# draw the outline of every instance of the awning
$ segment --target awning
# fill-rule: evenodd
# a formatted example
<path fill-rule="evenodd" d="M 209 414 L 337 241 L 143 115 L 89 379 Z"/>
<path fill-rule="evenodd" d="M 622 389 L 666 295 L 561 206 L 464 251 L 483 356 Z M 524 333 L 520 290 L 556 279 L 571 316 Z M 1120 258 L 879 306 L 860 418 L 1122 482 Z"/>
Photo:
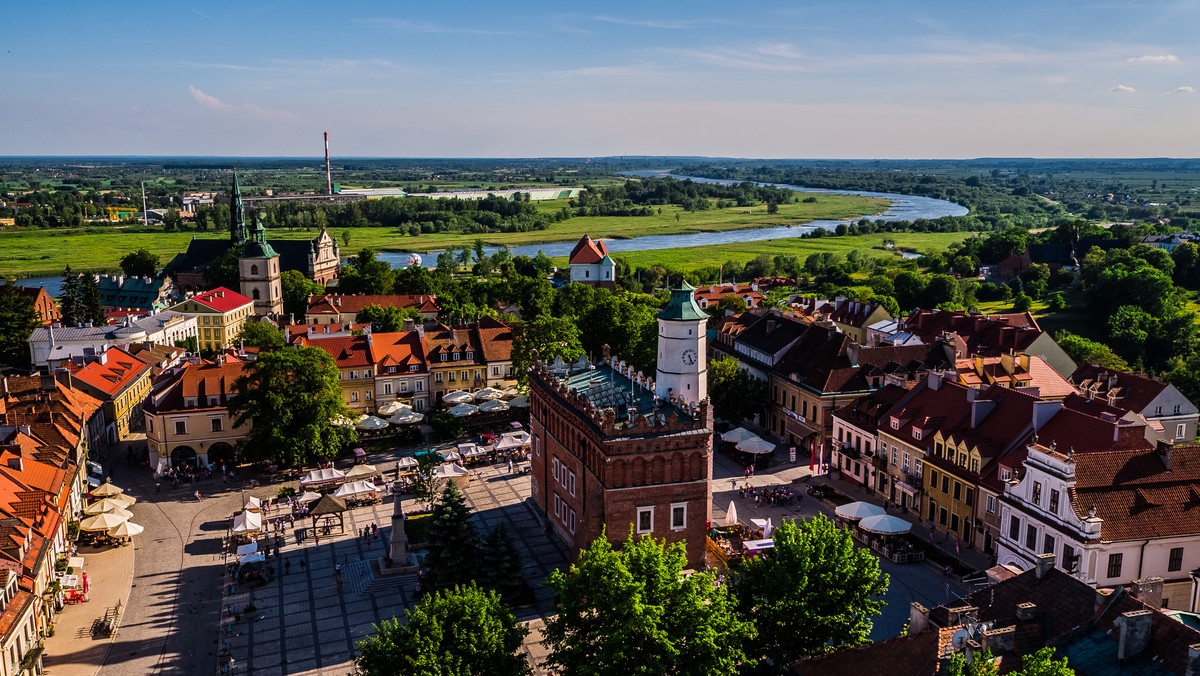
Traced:
<path fill-rule="evenodd" d="M 784 418 L 785 432 L 799 439 L 803 439 L 819 433 L 819 430 L 808 424 L 792 418 Z"/>
<path fill-rule="evenodd" d="M 920 488 L 915 488 L 906 483 L 902 481 L 897 481 L 893 484 L 897 487 L 896 488 L 903 492 L 907 493 L 911 495 L 915 495 L 920 492 Z"/>

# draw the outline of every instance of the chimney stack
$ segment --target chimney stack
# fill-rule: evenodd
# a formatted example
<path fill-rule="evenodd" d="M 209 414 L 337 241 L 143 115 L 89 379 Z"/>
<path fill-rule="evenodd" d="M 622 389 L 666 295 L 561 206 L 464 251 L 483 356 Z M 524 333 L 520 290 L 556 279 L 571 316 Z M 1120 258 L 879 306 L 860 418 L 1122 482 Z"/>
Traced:
<path fill-rule="evenodd" d="M 1051 553 L 1044 553 L 1036 556 L 1036 578 L 1041 579 L 1055 567 L 1056 559 L 1056 555 Z"/>
<path fill-rule="evenodd" d="M 908 631 L 910 635 L 920 633 L 929 627 L 929 610 L 918 602 L 913 601 L 910 605 L 910 617 Z"/>
<path fill-rule="evenodd" d="M 1000 628 L 984 631 L 982 635 L 982 649 L 986 651 L 990 650 L 993 654 L 998 656 L 1003 654 L 1012 652 L 1015 632 L 1015 626 L 1008 626 L 1010 627 Z"/>
<path fill-rule="evenodd" d="M 1131 586 L 1131 595 L 1143 603 L 1153 608 L 1158 609 L 1162 608 L 1164 581 L 1162 577 L 1154 576 L 1153 577 L 1145 578 L 1134 581 Z"/>
<path fill-rule="evenodd" d="M 1115 622 L 1119 629 L 1118 659 L 1123 663 L 1139 656 L 1148 645 L 1150 638 L 1151 623 L 1154 611 L 1148 610 L 1139 610 L 1123 613 Z"/>
<path fill-rule="evenodd" d="M 1018 620 L 1024 622 L 1032 620 L 1037 612 L 1037 605 L 1031 602 L 1026 602 L 1017 605 L 1016 614 Z"/>

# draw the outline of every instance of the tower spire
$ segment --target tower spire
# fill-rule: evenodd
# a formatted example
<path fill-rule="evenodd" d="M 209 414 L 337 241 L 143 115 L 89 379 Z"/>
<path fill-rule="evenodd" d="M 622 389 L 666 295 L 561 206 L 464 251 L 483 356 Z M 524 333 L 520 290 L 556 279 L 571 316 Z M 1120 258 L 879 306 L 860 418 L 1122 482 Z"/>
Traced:
<path fill-rule="evenodd" d="M 247 237 L 246 218 L 245 208 L 243 203 L 235 165 L 233 175 L 232 197 L 230 207 L 231 222 L 230 229 L 232 242 L 236 244 L 244 243 Z"/>

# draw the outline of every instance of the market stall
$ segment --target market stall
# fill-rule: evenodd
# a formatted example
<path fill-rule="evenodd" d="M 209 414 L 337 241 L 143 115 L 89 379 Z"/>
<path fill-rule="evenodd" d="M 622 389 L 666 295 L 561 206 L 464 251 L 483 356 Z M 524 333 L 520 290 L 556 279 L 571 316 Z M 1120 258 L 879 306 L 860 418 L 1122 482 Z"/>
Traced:
<path fill-rule="evenodd" d="M 302 478 L 300 482 L 301 486 L 306 488 L 313 487 L 329 487 L 340 484 L 345 481 L 345 472 L 331 467 L 311 471 Z"/>
<path fill-rule="evenodd" d="M 375 466 L 366 464 L 356 465 L 346 472 L 344 479 L 348 482 L 359 481 L 373 478 L 379 475 L 379 471 Z"/>
<path fill-rule="evenodd" d="M 333 493 L 333 497 L 342 499 L 348 507 L 352 507 L 369 504 L 377 504 L 381 498 L 381 491 L 375 484 L 369 481 L 355 481 L 344 484 Z"/>

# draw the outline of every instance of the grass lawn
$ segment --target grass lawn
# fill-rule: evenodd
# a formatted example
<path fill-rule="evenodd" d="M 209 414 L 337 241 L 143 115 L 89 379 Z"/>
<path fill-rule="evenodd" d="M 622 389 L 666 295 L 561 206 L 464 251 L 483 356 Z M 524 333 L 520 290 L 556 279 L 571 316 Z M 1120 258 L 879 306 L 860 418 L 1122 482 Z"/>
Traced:
<path fill-rule="evenodd" d="M 1041 329 L 1053 335 L 1062 330 L 1093 340 L 1103 340 L 1103 324 L 1097 322 L 1086 312 L 1084 295 L 1077 289 L 1065 291 L 1067 309 L 1055 313 L 1048 308 L 1048 299 L 1034 300 L 1030 310 Z M 990 314 L 1013 313 L 1012 300 L 979 303 L 979 311 Z"/>
<path fill-rule="evenodd" d="M 352 253 L 370 246 L 378 251 L 415 251 L 423 253 L 471 245 L 480 236 L 490 245 L 506 244 L 511 246 L 575 241 L 585 234 L 601 238 L 620 238 L 798 225 L 817 219 L 857 218 L 862 215 L 880 213 L 890 206 L 889 200 L 851 195 L 820 195 L 817 202 L 780 205 L 778 214 L 767 215 L 765 205 L 688 213 L 676 206 L 664 206 L 661 214 L 645 217 L 578 217 L 554 224 L 548 230 L 512 233 L 401 235 L 388 228 L 350 228 L 350 244 L 343 253 Z M 83 230 L 0 231 L 0 275 L 25 277 L 58 275 L 67 264 L 80 271 L 115 271 L 124 254 L 143 247 L 160 256 L 163 264 L 185 249 L 194 232 L 123 233 L 115 227 L 112 232 L 89 233 Z M 316 236 L 316 231 L 273 229 L 267 235 L 274 239 L 309 239 Z M 565 202 L 549 201 L 537 205 L 552 212 L 565 206 Z M 211 231 L 195 235 L 207 238 L 220 238 L 221 233 Z M 746 244 L 757 252 L 766 242 Z M 331 233 L 341 240 L 342 229 L 331 229 Z M 897 239 L 898 246 L 910 245 Z M 964 234 L 948 241 L 962 240 Z"/>
<path fill-rule="evenodd" d="M 895 240 L 896 247 L 923 250 L 931 247 L 942 250 L 952 243 L 962 241 L 972 235 L 967 232 L 953 233 L 878 233 L 869 235 L 819 238 L 815 239 L 788 238 L 697 247 L 690 247 L 649 251 L 621 252 L 615 256 L 627 259 L 633 267 L 647 267 L 658 263 L 675 270 L 687 271 L 703 267 L 719 265 L 731 260 L 743 264 L 760 254 L 776 255 L 791 254 L 803 259 L 812 254 L 829 252 L 844 255 L 856 249 L 877 257 L 896 257 L 900 252 L 883 249 L 883 240 L 888 239 Z M 566 258 L 554 259 L 556 265 L 565 265 Z"/>

